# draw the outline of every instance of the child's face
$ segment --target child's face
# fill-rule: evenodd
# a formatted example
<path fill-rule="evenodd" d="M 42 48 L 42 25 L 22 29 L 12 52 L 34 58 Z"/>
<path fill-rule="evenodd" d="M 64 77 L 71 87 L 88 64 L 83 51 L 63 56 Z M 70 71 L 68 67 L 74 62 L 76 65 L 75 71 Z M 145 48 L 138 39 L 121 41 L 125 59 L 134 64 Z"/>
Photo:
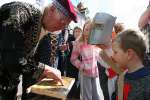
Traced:
<path fill-rule="evenodd" d="M 115 42 L 112 43 L 113 56 L 112 57 L 115 62 L 120 66 L 126 66 L 128 62 L 128 54 L 121 49 L 119 43 Z"/>
<path fill-rule="evenodd" d="M 89 34 L 91 30 L 91 24 L 93 23 L 89 22 L 87 23 L 86 23 L 84 28 L 83 31 L 83 35 L 84 39 L 88 40 Z"/>
<path fill-rule="evenodd" d="M 83 32 L 79 29 L 75 29 L 74 32 L 74 37 L 77 39 L 82 33 Z"/>

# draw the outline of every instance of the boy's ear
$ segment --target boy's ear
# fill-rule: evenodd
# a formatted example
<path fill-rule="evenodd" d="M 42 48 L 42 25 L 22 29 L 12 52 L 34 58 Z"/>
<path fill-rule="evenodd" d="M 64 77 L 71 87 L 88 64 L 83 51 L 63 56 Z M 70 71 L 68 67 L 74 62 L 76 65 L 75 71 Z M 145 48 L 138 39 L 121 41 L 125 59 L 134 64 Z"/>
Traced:
<path fill-rule="evenodd" d="M 128 60 L 131 60 L 134 56 L 135 53 L 133 49 L 129 49 L 127 50 L 128 56 Z"/>

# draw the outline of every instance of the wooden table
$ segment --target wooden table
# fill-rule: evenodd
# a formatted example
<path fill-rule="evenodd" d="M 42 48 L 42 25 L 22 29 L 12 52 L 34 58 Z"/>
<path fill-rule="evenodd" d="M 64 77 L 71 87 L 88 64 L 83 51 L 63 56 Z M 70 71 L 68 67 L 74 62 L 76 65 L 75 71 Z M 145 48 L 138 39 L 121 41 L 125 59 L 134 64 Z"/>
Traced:
<path fill-rule="evenodd" d="M 73 78 L 66 77 L 62 77 L 64 85 L 63 87 L 60 83 L 56 83 L 51 79 L 44 79 L 37 83 L 31 86 L 26 90 L 28 91 L 26 92 L 31 93 L 29 92 L 41 95 L 46 95 L 44 96 L 52 97 L 64 100 L 68 99 L 67 98 L 67 96 L 75 81 L 75 79 Z"/>

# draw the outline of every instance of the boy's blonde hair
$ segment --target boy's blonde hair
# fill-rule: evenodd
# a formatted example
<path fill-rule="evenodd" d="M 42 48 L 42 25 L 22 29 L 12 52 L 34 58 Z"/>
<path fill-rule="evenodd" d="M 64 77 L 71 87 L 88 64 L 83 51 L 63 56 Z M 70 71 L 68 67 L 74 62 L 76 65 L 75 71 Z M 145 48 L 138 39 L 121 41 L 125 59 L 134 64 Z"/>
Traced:
<path fill-rule="evenodd" d="M 134 50 L 140 59 L 143 60 L 145 52 L 146 52 L 146 45 L 144 39 L 144 35 L 143 37 L 142 33 L 136 31 L 131 29 L 127 29 L 129 30 L 126 30 L 118 34 L 114 41 L 115 42 L 119 43 L 122 50 L 125 52 L 129 49 L 130 49 Z"/>

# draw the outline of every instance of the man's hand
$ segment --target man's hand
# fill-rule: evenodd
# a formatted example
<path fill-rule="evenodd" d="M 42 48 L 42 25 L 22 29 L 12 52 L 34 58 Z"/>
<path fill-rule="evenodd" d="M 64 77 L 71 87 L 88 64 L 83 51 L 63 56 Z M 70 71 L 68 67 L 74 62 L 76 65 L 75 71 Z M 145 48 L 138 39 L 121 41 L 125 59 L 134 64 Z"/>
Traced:
<path fill-rule="evenodd" d="M 61 78 L 61 72 L 58 70 L 47 65 L 45 65 L 45 69 L 43 74 L 44 74 L 45 77 L 52 79 L 55 81 L 60 82 L 63 86 L 63 82 Z"/>

